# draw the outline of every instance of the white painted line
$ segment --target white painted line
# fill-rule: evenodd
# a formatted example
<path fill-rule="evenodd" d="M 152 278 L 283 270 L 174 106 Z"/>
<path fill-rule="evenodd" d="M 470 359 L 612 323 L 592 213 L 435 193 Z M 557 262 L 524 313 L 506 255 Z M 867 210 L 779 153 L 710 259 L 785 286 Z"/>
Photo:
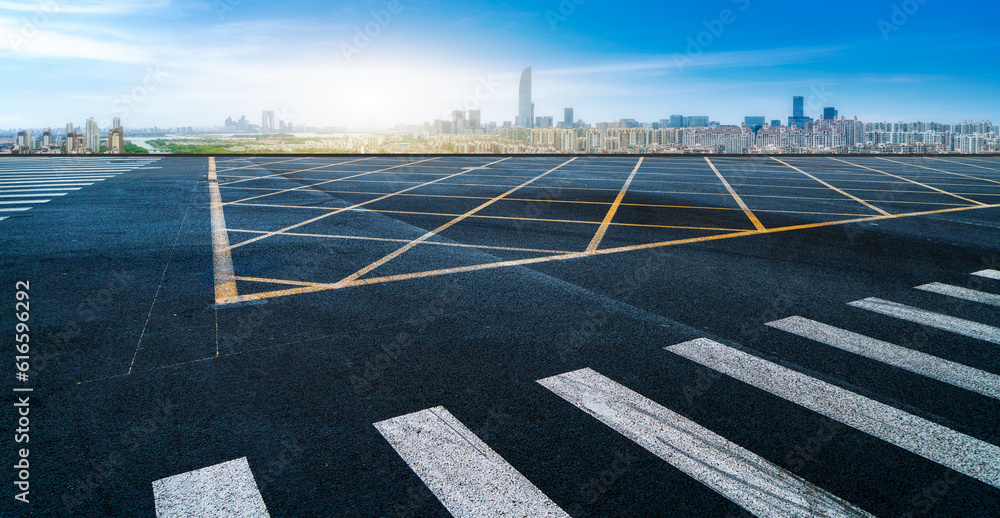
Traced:
<path fill-rule="evenodd" d="M 1000 280 L 1000 271 L 989 269 L 984 270 L 971 274 L 978 276 L 991 279 Z"/>
<path fill-rule="evenodd" d="M 815 341 L 949 384 L 996 399 L 1000 400 L 1000 375 L 991 373 L 938 357 L 841 329 L 798 316 L 767 323 L 766 325 Z"/>
<path fill-rule="evenodd" d="M 996 306 L 1000 306 L 1000 295 L 941 283 L 931 283 L 926 285 L 918 286 L 916 289 L 935 293 L 964 300 Z"/>
<path fill-rule="evenodd" d="M 989 325 L 949 316 L 897 303 L 876 298 L 866 298 L 866 299 L 849 303 L 848 305 L 886 315 L 896 318 L 936 328 L 993 343 L 1000 344 L 1000 329 Z"/>
<path fill-rule="evenodd" d="M 90 186 L 97 182 L 90 182 L 88 183 L 69 183 L 63 184 L 49 183 L 35 184 L 31 183 L 12 185 L 0 185 L 0 191 L 9 189 L 30 188 L 55 187 L 62 189 L 69 187 Z"/>
<path fill-rule="evenodd" d="M 18 198 L 31 197 L 35 197 L 40 196 L 37 194 L 0 194 L 0 198 Z M 62 196 L 68 193 L 63 193 L 47 193 L 43 196 Z M 27 203 L 27 201 L 24 202 Z"/>
<path fill-rule="evenodd" d="M 0 179 L 5 183 L 10 183 L 14 181 L 29 181 L 52 180 L 88 180 L 113 178 L 119 175 L 91 175 L 86 175 L 6 175 L 0 175 Z"/>
<path fill-rule="evenodd" d="M 7 201 L 0 201 L 0 204 L 10 205 L 15 204 L 44 203 L 48 202 L 52 200 L 46 199 L 42 199 L 40 200 L 29 200 Z"/>
<path fill-rule="evenodd" d="M 18 180 L 0 181 L 0 185 L 19 184 L 38 184 L 42 183 L 47 184 L 73 183 L 80 182 L 90 182 L 101 181 L 104 179 L 98 178 L 80 178 L 78 179 L 53 179 L 49 180 L 43 179 Z"/>
<path fill-rule="evenodd" d="M 65 187 L 61 188 L 50 188 L 28 189 L 14 189 L 0 188 L 0 193 L 18 193 L 35 192 L 66 191 L 71 191 L 80 190 L 82 187 Z M 56 194 L 45 194 L 46 196 L 51 195 L 58 195 Z M 84 184 L 87 185 L 93 185 L 91 184 Z"/>
<path fill-rule="evenodd" d="M 9 218 L 7 217 L 0 217 L 0 221 L 7 219 Z"/>
<path fill-rule="evenodd" d="M 828 383 L 713 341 L 703 338 L 664 348 L 667 350 L 847 425 L 937 463 L 1000 489 L 1000 447 L 974 438 L 885 404 L 870 399 Z"/>
<path fill-rule="evenodd" d="M 269 514 L 260 494 L 246 457 L 184 473 L 152 482 L 157 518 L 188 518 L 201 517 L 224 518 L 269 518 Z"/>
<path fill-rule="evenodd" d="M 590 369 L 586 368 L 537 381 L 543 386 L 698 481 L 757 516 L 804 517 L 822 516 L 835 517 L 872 516 L 782 468 L 686 418 Z"/>
<path fill-rule="evenodd" d="M 373 424 L 377 429 L 455 518 L 513 517 L 570 517 L 566 513 L 499 455 L 491 449 L 443 407 L 436 407 Z"/>
<path fill-rule="evenodd" d="M 31 207 L 27 207 L 25 208 L 0 208 L 0 212 L 12 212 L 25 211 L 30 210 Z"/>

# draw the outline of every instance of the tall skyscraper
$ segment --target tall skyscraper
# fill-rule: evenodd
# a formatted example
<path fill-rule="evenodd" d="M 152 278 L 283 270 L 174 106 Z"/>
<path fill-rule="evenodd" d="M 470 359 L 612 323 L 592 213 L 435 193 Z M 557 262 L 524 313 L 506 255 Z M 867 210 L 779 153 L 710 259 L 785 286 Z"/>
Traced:
<path fill-rule="evenodd" d="M 466 128 L 465 112 L 461 110 L 452 110 L 452 129 L 453 133 L 458 134 L 462 134 Z"/>
<path fill-rule="evenodd" d="M 535 127 L 542 128 L 552 128 L 553 126 L 554 118 L 550 116 L 540 116 L 535 118 Z"/>
<path fill-rule="evenodd" d="M 110 130 L 108 135 L 107 152 L 111 154 L 123 154 L 124 152 L 125 144 L 123 128 L 119 124 Z"/>
<path fill-rule="evenodd" d="M 475 130 L 481 128 L 481 110 L 471 110 L 471 108 L 468 112 L 468 128 Z"/>
<path fill-rule="evenodd" d="M 781 127 L 781 125 L 782 125 L 780 120 L 772 120 L 770 124 L 771 127 Z"/>
<path fill-rule="evenodd" d="M 16 139 L 16 145 L 29 151 L 32 149 L 32 145 L 33 143 L 30 131 L 28 130 L 22 130 L 18 132 Z"/>
<path fill-rule="evenodd" d="M 113 124 L 112 129 L 122 128 L 121 123 L 120 117 L 114 117 L 113 120 Z"/>
<path fill-rule="evenodd" d="M 49 147 L 52 143 L 52 133 L 51 128 L 48 127 L 44 129 L 42 136 L 42 146 L 45 148 Z"/>
<path fill-rule="evenodd" d="M 833 107 L 825 107 L 823 111 L 823 120 L 832 120 L 836 119 L 838 115 L 838 111 Z"/>
<path fill-rule="evenodd" d="M 522 72 L 519 85 L 519 104 L 518 119 L 516 125 L 524 127 L 532 127 L 534 122 L 534 104 L 532 103 L 531 94 L 532 87 L 531 82 L 531 66 L 525 68 Z"/>
<path fill-rule="evenodd" d="M 276 127 L 275 120 L 275 112 L 272 110 L 266 110 L 262 112 L 262 118 L 261 131 L 274 131 Z"/>
<path fill-rule="evenodd" d="M 74 128 L 73 123 L 67 123 L 66 126 L 66 134 L 72 133 L 74 132 Z"/>
<path fill-rule="evenodd" d="M 686 122 L 684 117 L 680 115 L 671 115 L 669 121 L 669 127 L 674 128 L 682 128 L 686 126 Z"/>
<path fill-rule="evenodd" d="M 807 123 L 811 123 L 813 119 L 804 115 L 804 98 L 801 96 L 795 96 L 793 99 L 793 116 L 788 118 L 788 126 L 795 126 L 801 128 L 805 128 Z"/>
<path fill-rule="evenodd" d="M 86 146 L 89 152 L 94 153 L 100 153 L 100 135 L 97 123 L 94 120 L 92 116 L 87 120 L 85 132 L 86 136 Z"/>
<path fill-rule="evenodd" d="M 574 120 L 574 108 L 564 108 L 564 123 L 572 127 Z"/>

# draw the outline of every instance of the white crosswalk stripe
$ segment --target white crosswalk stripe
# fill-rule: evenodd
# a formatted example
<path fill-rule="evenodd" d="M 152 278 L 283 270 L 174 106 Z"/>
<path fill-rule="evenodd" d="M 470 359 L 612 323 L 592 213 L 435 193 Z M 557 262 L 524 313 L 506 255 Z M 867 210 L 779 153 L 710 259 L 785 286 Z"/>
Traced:
<path fill-rule="evenodd" d="M 798 316 L 794 316 L 777 321 L 767 323 L 766 325 L 815 341 L 924 376 L 996 399 L 1000 399 L 1000 376 L 938 357 L 841 329 Z"/>
<path fill-rule="evenodd" d="M 849 303 L 848 305 L 919 324 L 928 326 L 984 341 L 1000 344 L 1000 328 L 976 322 L 937 313 L 878 298 L 866 298 L 866 299 Z"/>
<path fill-rule="evenodd" d="M 996 306 L 1000 306 L 1000 294 L 996 294 L 940 283 L 932 283 L 919 286 L 916 289 L 935 293 L 955 298 Z"/>
<path fill-rule="evenodd" d="M 565 517 L 569 516 L 520 473 L 489 447 L 443 407 L 436 407 L 373 424 L 377 429 L 455 518 L 524 517 Z"/>
<path fill-rule="evenodd" d="M 1000 280 L 1000 271 L 988 269 L 984 270 L 971 274 L 976 276 L 998 280 Z"/>
<path fill-rule="evenodd" d="M 758 516 L 791 517 L 868 517 L 872 515 L 811 484 L 807 481 L 686 418 L 588 368 L 537 381 L 549 390 L 733 502 Z"/>
<path fill-rule="evenodd" d="M 146 166 L 159 160 L 159 158 L 120 158 L 112 159 L 95 157 L 75 158 L 56 157 L 48 158 L 9 157 L 0 160 L 0 206 L 0 212 L 25 212 L 38 205 L 52 201 L 49 197 L 62 196 L 94 184 Z M 9 218 L 4 216 L 1 221 Z"/>
<path fill-rule="evenodd" d="M 996 487 L 1000 488 L 1000 447 L 961 433 L 927 420 L 785 367 L 707 339 L 698 339 L 664 348 L 669 351 L 840 422 L 937 463 Z"/>
<path fill-rule="evenodd" d="M 188 518 L 201 517 L 224 518 L 270 518 L 246 457 L 158 480 L 152 483 L 157 518 Z"/>

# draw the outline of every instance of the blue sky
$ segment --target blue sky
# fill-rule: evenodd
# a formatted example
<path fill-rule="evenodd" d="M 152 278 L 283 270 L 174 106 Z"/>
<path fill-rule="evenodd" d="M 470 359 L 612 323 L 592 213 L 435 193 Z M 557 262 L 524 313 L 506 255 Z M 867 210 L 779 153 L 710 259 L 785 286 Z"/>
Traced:
<path fill-rule="evenodd" d="M 212 125 L 243 114 L 259 124 L 261 110 L 274 109 L 280 118 L 308 125 L 389 126 L 444 118 L 454 107 L 480 107 L 484 121 L 512 121 L 517 109 L 517 79 L 523 67 L 533 66 L 536 115 L 562 116 L 563 107 L 574 107 L 578 119 L 594 122 L 627 118 L 653 122 L 672 114 L 707 115 L 724 123 L 739 123 L 746 114 L 782 120 L 791 114 L 791 96 L 805 95 L 808 115 L 817 115 L 823 106 L 836 106 L 843 115 L 869 120 L 1000 120 L 1000 1 L 908 0 L 850 0 L 795 2 L 735 0 L 612 2 L 605 0 L 555 0 L 492 2 L 472 0 L 379 0 L 356 2 L 233 0 L 43 0 L 39 2 L 0 0 L 0 89 L 6 102 L 0 110 L 0 127 L 58 127 L 93 116 L 101 122 L 120 115 L 128 126 Z M 357 38 L 366 29 L 374 36 Z"/>

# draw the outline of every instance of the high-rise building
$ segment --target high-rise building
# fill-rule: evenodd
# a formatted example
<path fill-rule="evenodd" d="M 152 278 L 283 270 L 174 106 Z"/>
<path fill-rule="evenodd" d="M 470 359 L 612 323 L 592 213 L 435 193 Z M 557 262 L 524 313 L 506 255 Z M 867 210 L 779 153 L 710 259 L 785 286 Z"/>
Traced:
<path fill-rule="evenodd" d="M 813 119 L 804 115 L 804 98 L 801 96 L 795 96 L 793 99 L 793 116 L 788 118 L 788 126 L 790 127 L 795 126 L 801 128 L 805 128 L 807 123 L 811 123 Z"/>
<path fill-rule="evenodd" d="M 574 108 L 564 108 L 564 117 L 563 122 L 568 126 L 572 127 L 574 120 Z"/>
<path fill-rule="evenodd" d="M 686 118 L 687 120 L 687 127 L 705 127 L 709 126 L 709 116 L 690 116 Z"/>
<path fill-rule="evenodd" d="M 744 123 L 746 127 L 751 129 L 756 132 L 762 128 L 765 124 L 765 116 L 746 116 Z"/>
<path fill-rule="evenodd" d="M 835 120 L 838 115 L 838 111 L 833 107 L 825 107 L 823 111 L 823 120 Z"/>
<path fill-rule="evenodd" d="M 87 121 L 85 130 L 86 142 L 86 147 L 89 152 L 94 153 L 100 153 L 100 135 L 97 123 L 94 120 L 91 116 Z"/>
<path fill-rule="evenodd" d="M 481 128 L 481 110 L 474 110 L 470 109 L 468 112 L 468 128 L 475 130 Z"/>
<path fill-rule="evenodd" d="M 772 120 L 770 124 L 771 127 L 781 127 L 782 124 L 780 120 Z"/>
<path fill-rule="evenodd" d="M 18 132 L 16 139 L 16 145 L 20 147 L 29 151 L 32 149 L 32 139 L 31 135 L 30 130 L 22 130 Z"/>
<path fill-rule="evenodd" d="M 535 127 L 542 128 L 553 128 L 554 118 L 550 116 L 540 116 L 535 118 Z"/>
<path fill-rule="evenodd" d="M 122 126 L 120 117 L 114 117 L 113 120 L 113 124 L 112 128 L 114 129 L 123 127 Z"/>
<path fill-rule="evenodd" d="M 532 88 L 531 79 L 531 66 L 525 68 L 522 72 L 519 85 L 519 108 L 516 126 L 532 127 L 534 120 L 534 105 L 531 99 L 531 92 Z"/>
<path fill-rule="evenodd" d="M 125 150 L 124 130 L 119 124 L 110 130 L 108 135 L 107 152 L 110 154 L 123 154 Z"/>
<path fill-rule="evenodd" d="M 669 121 L 669 128 L 681 128 L 686 127 L 686 122 L 684 117 L 680 115 L 671 115 Z"/>
<path fill-rule="evenodd" d="M 461 110 L 452 110 L 452 132 L 458 134 L 464 133 L 466 126 L 465 112 Z"/>
<path fill-rule="evenodd" d="M 276 129 L 275 120 L 275 112 L 272 110 L 266 110 L 262 112 L 262 118 L 261 131 L 273 131 Z"/>
<path fill-rule="evenodd" d="M 66 126 L 66 133 L 67 135 L 70 133 L 74 132 L 74 128 L 73 123 L 67 123 Z"/>
<path fill-rule="evenodd" d="M 51 128 L 48 127 L 44 129 L 42 136 L 42 147 L 47 148 L 52 145 L 52 133 Z"/>

